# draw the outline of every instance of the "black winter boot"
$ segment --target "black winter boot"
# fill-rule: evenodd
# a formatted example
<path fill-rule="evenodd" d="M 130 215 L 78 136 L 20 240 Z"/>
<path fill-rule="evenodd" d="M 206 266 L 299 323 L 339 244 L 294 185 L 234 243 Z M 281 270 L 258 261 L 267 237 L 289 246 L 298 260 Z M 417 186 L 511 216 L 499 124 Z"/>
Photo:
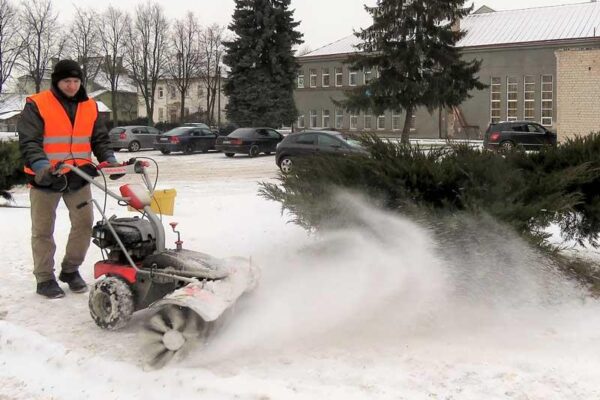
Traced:
<path fill-rule="evenodd" d="M 78 271 L 68 273 L 62 272 L 59 275 L 59 280 L 68 284 L 71 291 L 78 293 L 82 293 L 86 292 L 88 288 L 86 282 L 83 280 Z"/>
<path fill-rule="evenodd" d="M 59 286 L 55 279 L 51 279 L 51 280 L 40 282 L 37 285 L 36 293 L 51 299 L 61 298 L 65 296 L 64 292 Z"/>

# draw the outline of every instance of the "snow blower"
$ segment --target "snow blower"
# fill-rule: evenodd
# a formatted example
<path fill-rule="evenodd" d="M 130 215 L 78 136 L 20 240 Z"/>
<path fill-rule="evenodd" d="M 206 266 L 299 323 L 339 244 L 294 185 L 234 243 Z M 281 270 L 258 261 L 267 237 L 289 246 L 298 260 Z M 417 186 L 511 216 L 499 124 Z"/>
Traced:
<path fill-rule="evenodd" d="M 230 310 L 240 296 L 256 285 L 258 272 L 249 259 L 238 257 L 219 259 L 204 253 L 184 249 L 176 221 L 170 224 L 177 236 L 176 249 L 165 249 L 165 231 L 161 220 L 151 206 L 156 182 L 152 185 L 147 172 L 150 162 L 137 159 L 132 159 L 118 167 L 110 167 L 105 162 L 97 166 L 99 172 L 112 177 L 127 174 L 138 174 L 144 184 L 126 184 L 119 187 L 120 195 L 109 190 L 106 184 L 97 183 L 90 175 L 78 167 L 66 164 L 59 165 L 57 170 L 67 168 L 97 187 L 123 205 L 141 211 L 141 217 L 107 217 L 103 209 L 95 199 L 90 200 L 100 212 L 102 219 L 93 226 L 92 242 L 102 250 L 103 259 L 94 264 L 94 276 L 97 280 L 90 291 L 89 308 L 92 318 L 100 328 L 114 330 L 125 326 L 135 311 L 149 308 L 157 311 L 148 321 L 146 328 L 150 341 L 146 348 L 148 366 L 159 368 L 166 364 L 177 354 L 182 355 L 193 345 L 207 340 L 220 324 L 226 311 Z M 83 208 L 87 203 L 78 206 Z"/>

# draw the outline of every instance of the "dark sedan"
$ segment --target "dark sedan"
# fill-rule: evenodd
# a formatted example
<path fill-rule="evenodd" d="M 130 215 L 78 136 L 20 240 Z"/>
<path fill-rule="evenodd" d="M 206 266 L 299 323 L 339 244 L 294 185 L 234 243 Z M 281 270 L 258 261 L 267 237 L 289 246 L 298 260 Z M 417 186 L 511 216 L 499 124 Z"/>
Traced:
<path fill-rule="evenodd" d="M 529 121 L 513 121 L 509 122 L 502 122 L 495 124 L 490 124 L 484 136 L 483 146 L 487 149 L 504 151 L 511 150 L 517 147 L 527 150 L 538 150 L 545 146 L 555 146 L 557 143 L 557 135 L 539 124 Z"/>
<path fill-rule="evenodd" d="M 332 131 L 304 131 L 302 132 L 288 135 L 280 144 L 277 148 L 276 155 L 276 163 L 284 173 L 289 173 L 292 168 L 293 160 L 301 157 L 312 156 L 321 154 L 334 155 L 361 154 L 367 155 L 369 153 L 361 146 L 359 142 L 338 132 Z"/>
<path fill-rule="evenodd" d="M 199 151 L 205 153 L 215 148 L 215 143 L 218 136 L 207 128 L 202 128 L 191 126 L 181 126 L 168 131 L 158 137 L 154 145 L 155 149 L 159 150 L 164 154 L 169 154 L 172 152 L 182 152 L 186 154 L 190 154 Z"/>
<path fill-rule="evenodd" d="M 251 157 L 255 157 L 261 153 L 270 154 L 275 152 L 278 143 L 283 140 L 283 135 L 271 128 L 238 128 L 225 137 L 218 137 L 215 148 L 220 151 L 224 152 L 227 157 L 232 157 L 236 154 L 247 154 Z"/>

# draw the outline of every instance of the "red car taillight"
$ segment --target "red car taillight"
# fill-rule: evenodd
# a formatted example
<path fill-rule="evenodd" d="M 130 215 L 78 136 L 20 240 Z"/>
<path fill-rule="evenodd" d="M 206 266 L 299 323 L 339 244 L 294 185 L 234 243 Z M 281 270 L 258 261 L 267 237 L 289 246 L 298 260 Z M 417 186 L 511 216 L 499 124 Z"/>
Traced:
<path fill-rule="evenodd" d="M 170 138 L 170 142 L 173 144 L 178 144 L 180 141 L 178 137 L 177 136 L 173 136 Z"/>
<path fill-rule="evenodd" d="M 127 136 L 126 137 L 126 133 L 119 133 L 121 134 L 119 136 L 120 140 L 125 140 Z"/>
<path fill-rule="evenodd" d="M 500 137 L 500 133 L 498 132 L 494 132 L 490 134 L 489 139 L 490 142 L 495 142 L 499 141 Z"/>
<path fill-rule="evenodd" d="M 240 145 L 242 144 L 242 140 L 240 139 L 231 139 L 230 143 L 236 145 Z"/>

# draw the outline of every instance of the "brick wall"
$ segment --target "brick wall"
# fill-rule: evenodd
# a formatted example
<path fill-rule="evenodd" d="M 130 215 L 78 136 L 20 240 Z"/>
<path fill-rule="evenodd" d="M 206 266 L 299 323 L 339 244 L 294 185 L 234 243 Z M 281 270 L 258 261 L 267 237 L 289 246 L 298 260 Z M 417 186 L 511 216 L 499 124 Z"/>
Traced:
<path fill-rule="evenodd" d="M 556 51 L 557 65 L 557 128 L 559 140 L 563 142 L 566 138 L 600 131 L 600 50 L 570 49 Z"/>

